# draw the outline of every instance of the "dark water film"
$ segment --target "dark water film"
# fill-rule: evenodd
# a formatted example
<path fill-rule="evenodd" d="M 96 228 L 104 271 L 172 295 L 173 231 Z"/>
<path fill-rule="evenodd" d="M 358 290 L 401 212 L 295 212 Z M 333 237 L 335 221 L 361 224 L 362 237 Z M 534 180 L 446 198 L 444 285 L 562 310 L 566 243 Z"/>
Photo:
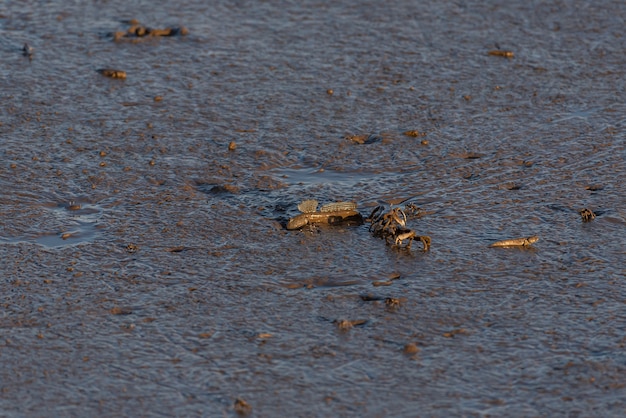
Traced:
<path fill-rule="evenodd" d="M 626 412 L 626 132 L 626 4 L 622 1 L 264 1 L 27 1 L 0 2 L 0 157 L 0 416 L 360 416 L 375 417 L 624 416 Z M 321 202 L 354 201 L 365 217 L 379 204 L 416 205 L 421 216 L 409 219 L 406 226 L 432 239 L 431 251 L 397 249 L 371 234 L 367 224 L 285 230 L 285 224 L 305 198 Z M 536 235 L 540 240 L 528 247 L 489 248 L 495 241 Z M 596 218 L 583 223 L 581 209 L 592 210 Z M 102 69 L 118 70 L 119 78 L 106 77 Z"/>

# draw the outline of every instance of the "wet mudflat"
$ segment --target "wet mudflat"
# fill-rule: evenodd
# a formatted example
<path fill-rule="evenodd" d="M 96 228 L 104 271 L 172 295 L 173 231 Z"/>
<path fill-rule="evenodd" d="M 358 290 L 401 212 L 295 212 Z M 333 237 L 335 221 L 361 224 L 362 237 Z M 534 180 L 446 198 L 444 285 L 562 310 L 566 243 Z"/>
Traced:
<path fill-rule="evenodd" d="M 625 43 L 622 1 L 566 1 L 553 6 L 538 2 L 360 2 L 351 6 L 325 2 L 186 2 L 182 5 L 111 1 L 82 4 L 23 2 L 0 5 L 0 95 L 0 156 L 0 411 L 6 416 L 174 416 L 621 416 L 626 413 L 625 246 Z M 304 199 L 356 202 L 364 216 L 380 203 L 415 204 L 424 212 L 406 226 L 433 239 L 430 252 L 397 250 L 371 234 L 367 224 L 286 231 L 284 225 Z M 133 38 L 114 34 L 129 30 L 131 18 L 151 28 L 187 28 L 185 35 Z M 527 248 L 488 248 L 496 241 L 536 235 L 540 240 Z M 126 78 L 104 77 L 100 68 L 125 72 Z M 596 218 L 583 223 L 579 210 L 593 210 Z"/>

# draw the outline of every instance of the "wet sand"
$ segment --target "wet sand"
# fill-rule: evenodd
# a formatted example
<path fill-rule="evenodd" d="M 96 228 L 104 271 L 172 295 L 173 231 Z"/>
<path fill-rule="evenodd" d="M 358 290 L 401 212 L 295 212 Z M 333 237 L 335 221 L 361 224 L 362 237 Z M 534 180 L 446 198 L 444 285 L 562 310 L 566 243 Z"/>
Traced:
<path fill-rule="evenodd" d="M 619 416 L 626 414 L 624 303 L 626 214 L 624 193 L 626 60 L 622 2 L 487 2 L 362 2 L 351 6 L 327 3 L 186 1 L 181 5 L 115 2 L 43 5 L 31 1 L 0 6 L 1 93 L 0 236 L 0 415 L 23 416 Z M 425 215 L 407 222 L 410 228 L 433 239 L 430 251 L 396 249 L 369 233 L 368 224 L 287 231 L 284 226 L 302 200 L 313 198 L 321 202 L 354 201 L 365 217 L 377 204 L 416 204 Z M 118 38 L 111 34 L 128 30 L 132 18 L 151 28 L 187 28 L 186 35 Z M 497 241 L 535 235 L 541 239 L 527 248 L 488 248 Z M 104 77 L 100 68 L 125 72 L 126 78 Z M 579 210 L 592 209 L 596 218 L 583 223 Z"/>

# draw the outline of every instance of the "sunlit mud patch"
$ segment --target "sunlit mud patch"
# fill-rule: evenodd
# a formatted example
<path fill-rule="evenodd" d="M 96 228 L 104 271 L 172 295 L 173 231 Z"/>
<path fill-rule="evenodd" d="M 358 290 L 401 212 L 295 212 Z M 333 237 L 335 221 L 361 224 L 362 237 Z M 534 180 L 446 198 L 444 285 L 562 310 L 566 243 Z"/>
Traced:
<path fill-rule="evenodd" d="M 34 238 L 34 241 L 38 244 L 48 247 L 59 247 L 75 245 L 93 241 L 97 232 L 97 228 L 95 224 L 82 224 L 77 227 L 70 229 L 64 232 L 45 234 Z M 23 239 L 15 242 L 24 241 Z"/>
<path fill-rule="evenodd" d="M 45 214 L 31 224 L 34 231 L 29 231 L 20 236 L 0 238 L 0 242 L 9 243 L 18 243 L 29 242 L 52 248 L 71 246 L 91 242 L 97 237 L 100 229 L 98 222 L 102 214 L 102 208 L 96 205 L 73 201 L 64 203 L 44 206 Z"/>

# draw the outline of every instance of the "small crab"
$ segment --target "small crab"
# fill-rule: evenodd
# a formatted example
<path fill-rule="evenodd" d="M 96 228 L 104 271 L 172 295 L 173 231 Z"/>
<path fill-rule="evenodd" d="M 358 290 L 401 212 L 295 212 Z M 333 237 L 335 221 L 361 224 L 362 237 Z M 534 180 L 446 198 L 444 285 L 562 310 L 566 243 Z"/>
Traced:
<path fill-rule="evenodd" d="M 428 251 L 430 246 L 430 238 L 426 236 L 419 236 L 412 230 L 406 227 L 407 219 L 406 213 L 400 208 L 394 208 L 384 213 L 384 206 L 377 206 L 372 212 L 368 220 L 371 222 L 369 229 L 373 235 L 385 239 L 388 245 L 392 245 L 400 248 L 405 241 L 408 241 L 404 248 L 410 249 L 413 240 L 418 239 L 423 243 L 424 251 Z M 418 207 L 411 207 L 406 210 L 419 211 Z"/>
<path fill-rule="evenodd" d="M 595 219 L 596 215 L 593 211 L 587 208 L 585 208 L 581 210 L 580 209 L 579 213 L 581 216 L 583 222 L 589 222 L 594 219 Z"/>
<path fill-rule="evenodd" d="M 384 208 L 383 206 L 377 206 L 369 217 L 371 224 L 369 230 L 376 235 L 395 235 L 397 228 L 406 226 L 406 214 L 399 208 L 395 208 L 386 213 L 383 212 Z"/>
<path fill-rule="evenodd" d="M 423 216 L 422 208 L 418 207 L 415 203 L 409 203 L 405 205 L 405 209 L 404 210 L 408 217 L 413 218 L 419 218 Z"/>
<path fill-rule="evenodd" d="M 408 242 L 406 246 L 407 249 L 410 249 L 413 240 L 415 239 L 416 235 L 415 231 L 411 230 L 407 230 L 406 232 L 402 232 L 396 235 L 395 238 L 395 245 L 399 247 L 402 245 L 403 241 L 408 240 Z"/>
<path fill-rule="evenodd" d="M 418 240 L 422 242 L 425 251 L 429 251 L 430 247 L 431 241 L 430 237 L 426 236 L 420 236 L 416 235 L 415 231 L 411 230 L 405 229 L 395 236 L 395 240 L 394 245 L 399 248 L 401 248 L 404 241 L 408 239 L 408 243 L 403 247 L 410 250 L 413 240 Z"/>

